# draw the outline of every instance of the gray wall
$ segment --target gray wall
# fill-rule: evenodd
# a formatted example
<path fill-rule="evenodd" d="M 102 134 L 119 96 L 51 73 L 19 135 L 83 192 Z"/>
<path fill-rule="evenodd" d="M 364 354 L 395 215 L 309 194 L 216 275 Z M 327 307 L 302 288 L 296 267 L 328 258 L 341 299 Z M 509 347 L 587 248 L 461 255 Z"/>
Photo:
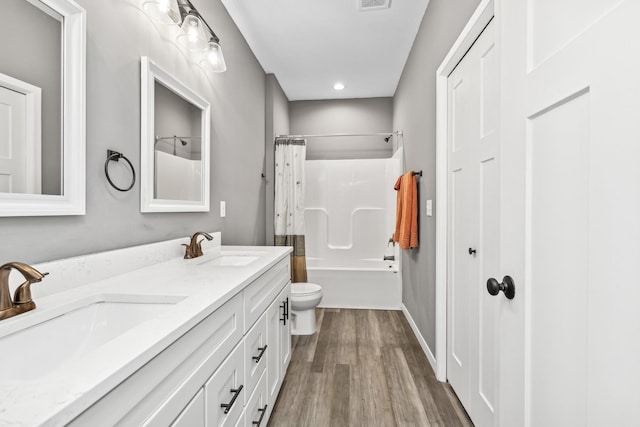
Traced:
<path fill-rule="evenodd" d="M 364 98 L 359 99 L 324 100 L 310 101 L 291 101 L 290 106 L 290 133 L 295 134 L 359 133 L 389 132 L 393 130 L 393 98 Z M 389 158 L 392 154 L 393 145 L 390 140 L 387 144 L 381 136 L 370 137 L 350 137 L 310 138 L 307 142 L 307 159 L 382 158 Z"/>
<path fill-rule="evenodd" d="M 221 39 L 228 67 L 227 73 L 207 75 L 197 66 L 188 62 L 164 27 L 153 25 L 140 9 L 139 2 L 118 0 L 112 1 L 77 0 L 87 11 L 87 216 L 0 218 L 0 262 L 18 260 L 32 263 L 187 236 L 198 230 L 221 230 L 224 244 L 265 244 L 265 191 L 260 174 L 263 169 L 265 143 L 265 73 L 219 0 L 192 0 Z M 103 168 L 108 148 L 119 151 L 129 158 L 139 173 L 140 157 L 140 55 L 146 55 L 211 102 L 212 107 L 211 126 L 211 193 L 212 211 L 208 213 L 162 213 L 140 214 L 140 183 L 127 193 L 121 193 L 111 188 L 105 178 Z M 221 199 L 227 201 L 227 218 L 219 218 L 218 204 Z"/>
<path fill-rule="evenodd" d="M 274 208 L 274 140 L 276 136 L 281 135 L 288 134 L 290 126 L 289 119 L 289 102 L 276 77 L 272 74 L 267 74 L 266 79 L 266 119 L 265 142 L 265 191 L 266 205 L 265 226 L 266 240 L 267 244 L 273 244 L 274 240 L 274 220 L 273 216 Z"/>
<path fill-rule="evenodd" d="M 405 169 L 423 170 L 423 176 L 420 181 L 419 198 L 420 248 L 410 251 L 403 251 L 403 303 L 413 318 L 431 350 L 435 355 L 435 217 L 426 217 L 424 205 L 427 199 L 435 200 L 436 83 L 435 76 L 436 71 L 480 1 L 478 0 L 431 0 L 406 64 L 394 98 L 394 128 L 404 130 Z"/>
<path fill-rule="evenodd" d="M 62 118 L 61 107 L 61 34 L 62 28 L 60 22 L 24 0 L 3 0 L 2 5 L 3 22 L 0 26 L 0 72 L 38 87 L 41 89 L 41 148 L 42 168 L 41 172 L 42 194 L 61 195 L 61 122 Z"/>

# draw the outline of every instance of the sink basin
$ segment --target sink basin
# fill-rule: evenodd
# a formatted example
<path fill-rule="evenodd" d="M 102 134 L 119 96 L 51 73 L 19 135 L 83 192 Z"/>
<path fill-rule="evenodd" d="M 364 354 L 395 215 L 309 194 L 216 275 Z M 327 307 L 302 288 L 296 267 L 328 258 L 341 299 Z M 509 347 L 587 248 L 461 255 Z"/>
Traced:
<path fill-rule="evenodd" d="M 0 381 L 8 379 L 36 379 L 54 370 L 62 363 L 72 361 L 116 338 L 138 325 L 154 318 L 165 312 L 185 297 L 181 296 L 162 295 L 103 294 L 94 296 L 70 305 L 62 311 L 51 309 L 52 317 L 45 318 L 40 322 L 0 338 L 0 353 L 6 368 L 0 371 Z"/>
<path fill-rule="evenodd" d="M 255 261 L 263 256 L 267 252 L 255 251 L 248 252 L 238 251 L 236 252 L 224 252 L 217 256 L 210 258 L 206 258 L 201 261 L 195 262 L 199 265 L 230 266 L 245 266 Z"/>
<path fill-rule="evenodd" d="M 261 257 L 257 256 L 246 256 L 226 255 L 222 255 L 217 257 L 203 260 L 203 261 L 197 264 L 201 265 L 206 264 L 208 265 L 225 266 L 243 266 L 247 265 Z"/>

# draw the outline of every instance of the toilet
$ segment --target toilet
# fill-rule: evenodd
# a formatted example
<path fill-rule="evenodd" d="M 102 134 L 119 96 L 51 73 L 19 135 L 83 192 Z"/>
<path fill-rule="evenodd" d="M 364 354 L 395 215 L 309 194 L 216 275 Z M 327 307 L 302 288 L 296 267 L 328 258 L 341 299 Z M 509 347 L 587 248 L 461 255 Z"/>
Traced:
<path fill-rule="evenodd" d="M 316 331 L 316 323 L 315 308 L 320 302 L 322 298 L 322 286 L 311 283 L 291 283 L 291 312 L 292 316 L 291 329 L 291 335 L 313 335 Z"/>

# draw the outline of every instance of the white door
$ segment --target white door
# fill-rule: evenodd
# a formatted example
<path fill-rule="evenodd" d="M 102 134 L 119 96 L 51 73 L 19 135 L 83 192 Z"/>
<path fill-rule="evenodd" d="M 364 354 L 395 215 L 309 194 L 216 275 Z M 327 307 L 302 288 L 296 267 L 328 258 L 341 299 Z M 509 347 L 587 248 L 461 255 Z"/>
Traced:
<path fill-rule="evenodd" d="M 498 60 L 494 42 L 494 24 L 490 23 L 448 78 L 448 168 L 449 198 L 448 261 L 447 378 L 476 426 L 493 426 L 497 392 L 496 385 L 496 325 L 497 311 L 495 303 L 485 290 L 484 278 L 498 272 L 499 250 L 499 177 L 498 103 L 497 72 Z"/>
<path fill-rule="evenodd" d="M 515 299 L 494 296 L 500 319 L 500 426 L 638 426 L 640 371 L 640 89 L 640 0 L 501 0 L 495 13 L 500 27 L 501 89 L 501 256 L 499 282 L 505 274 L 515 279 Z"/>
<path fill-rule="evenodd" d="M 26 95 L 4 87 L 0 85 L 0 192 L 7 193 L 27 193 L 27 185 L 26 174 L 27 170 L 26 161 Z"/>

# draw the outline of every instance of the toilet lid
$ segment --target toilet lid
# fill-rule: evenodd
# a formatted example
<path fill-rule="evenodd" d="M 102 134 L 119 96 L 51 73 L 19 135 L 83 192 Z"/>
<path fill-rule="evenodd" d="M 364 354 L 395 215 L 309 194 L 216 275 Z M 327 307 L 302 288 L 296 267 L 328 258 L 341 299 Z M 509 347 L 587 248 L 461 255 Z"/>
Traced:
<path fill-rule="evenodd" d="M 311 283 L 291 283 L 291 290 L 292 294 L 300 296 L 314 294 L 320 292 L 323 288 L 319 285 Z"/>

